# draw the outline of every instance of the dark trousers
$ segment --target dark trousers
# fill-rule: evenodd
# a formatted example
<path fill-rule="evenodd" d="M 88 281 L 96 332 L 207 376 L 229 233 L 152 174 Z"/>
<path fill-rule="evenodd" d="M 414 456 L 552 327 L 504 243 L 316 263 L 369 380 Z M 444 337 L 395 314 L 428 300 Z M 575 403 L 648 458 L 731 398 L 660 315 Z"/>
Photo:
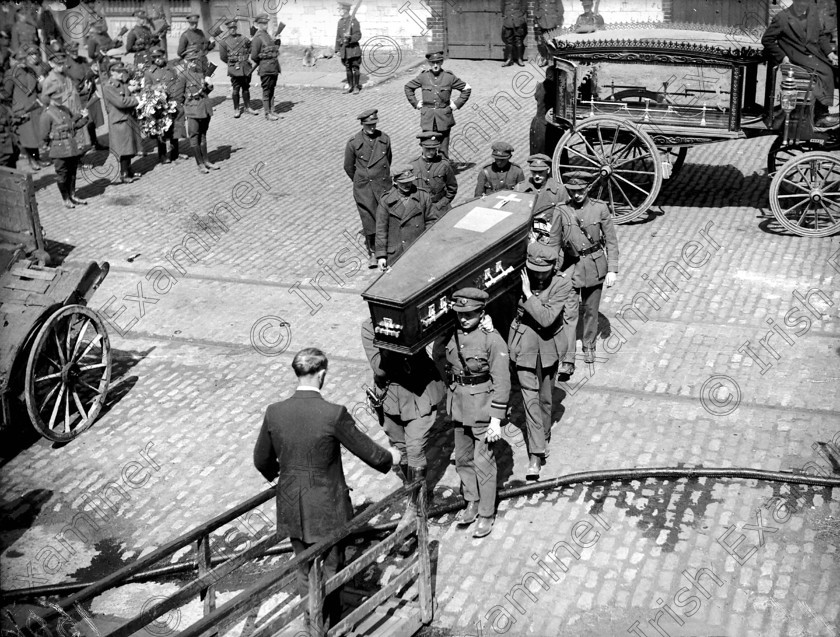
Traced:
<path fill-rule="evenodd" d="M 250 88 L 251 76 L 250 74 L 246 76 L 230 76 L 230 78 L 232 89 L 232 98 L 234 110 L 238 111 L 240 107 L 240 91 L 242 96 L 242 104 L 245 109 L 250 108 Z M 275 77 L 275 84 L 276 82 L 276 75 Z"/>
<path fill-rule="evenodd" d="M 131 161 L 134 155 L 128 155 L 119 157 L 120 171 L 121 175 L 125 176 L 134 177 L 134 172 L 131 166 Z"/>
<path fill-rule="evenodd" d="M 596 286 L 581 288 L 579 290 L 581 301 L 581 318 L 583 322 L 582 343 L 584 349 L 595 349 L 598 332 L 598 318 L 599 308 L 603 285 L 600 284 Z"/>
<path fill-rule="evenodd" d="M 515 27 L 502 27 L 502 40 L 505 45 L 522 46 L 527 35 L 527 22 Z"/>
<path fill-rule="evenodd" d="M 396 415 L 385 413 L 383 425 L 387 436 L 392 445 L 398 449 L 401 455 L 402 462 L 413 468 L 423 468 L 427 467 L 426 452 L 429 435 L 436 418 L 437 412 L 434 408 L 430 414 L 410 420 L 405 420 Z"/>
<path fill-rule="evenodd" d="M 497 487 L 497 467 L 494 452 L 494 443 L 487 443 L 484 439 L 488 426 L 465 427 L 461 422 L 454 422 L 454 447 L 456 470 L 461 482 L 462 494 L 466 502 L 479 502 L 479 516 L 490 517 L 494 516 Z"/>
<path fill-rule="evenodd" d="M 66 200 L 73 194 L 75 194 L 77 173 L 78 167 L 80 160 L 80 156 L 55 158 L 54 157 L 53 162 L 55 173 L 57 177 L 57 185 L 63 199 Z"/>
<path fill-rule="evenodd" d="M 262 92 L 263 107 L 266 113 L 270 112 L 273 108 L 274 95 L 278 77 L 278 74 L 264 74 L 260 76 Z"/>
<path fill-rule="evenodd" d="M 356 86 L 360 87 L 360 71 L 361 57 L 350 57 L 341 61 L 345 68 L 346 74 L 346 78 L 348 85 L 351 89 Z"/>
<path fill-rule="evenodd" d="M 522 393 L 526 425 L 526 441 L 529 454 L 545 454 L 546 446 L 550 436 L 552 421 L 552 392 L 554 376 L 557 370 L 557 363 L 547 367 L 542 366 L 538 356 L 536 367 L 530 368 L 517 366 L 516 370 Z"/>
<path fill-rule="evenodd" d="M 15 169 L 20 155 L 20 151 L 18 147 L 14 146 L 11 153 L 0 153 L 0 166 Z"/>
<path fill-rule="evenodd" d="M 202 165 L 208 161 L 206 137 L 210 122 L 211 117 L 199 118 L 190 118 L 187 119 L 187 128 L 189 139 L 194 151 L 197 164 Z"/>
<path fill-rule="evenodd" d="M 544 60 L 549 60 L 550 57 L 544 36 L 544 32 L 562 25 L 562 24 L 552 27 L 544 29 L 538 24 L 535 21 L 533 28 L 534 36 L 539 54 Z M 536 152 L 542 152 L 541 150 Z"/>
<path fill-rule="evenodd" d="M 322 554 L 323 562 L 323 581 L 325 582 L 333 576 L 344 567 L 345 561 L 344 548 L 341 544 L 333 546 L 327 553 Z M 339 622 L 341 614 L 341 605 L 340 598 L 341 586 L 332 593 L 326 596 L 323 605 L 323 619 L 326 629 Z M 308 595 L 309 589 L 309 573 L 311 563 L 298 566 L 296 577 L 297 590 L 301 597 Z M 296 556 L 315 545 L 296 538 L 289 538 Z M 309 614 L 306 610 L 307 625 L 309 620 Z"/>

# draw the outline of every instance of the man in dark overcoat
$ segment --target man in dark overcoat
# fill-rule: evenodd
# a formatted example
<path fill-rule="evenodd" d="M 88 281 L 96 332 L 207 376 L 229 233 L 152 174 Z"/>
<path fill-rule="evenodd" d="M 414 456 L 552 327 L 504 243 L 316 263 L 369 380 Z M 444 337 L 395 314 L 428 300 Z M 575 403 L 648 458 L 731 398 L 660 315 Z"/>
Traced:
<path fill-rule="evenodd" d="M 433 207 L 433 213 L 437 219 L 450 210 L 452 201 L 458 192 L 458 184 L 451 162 L 440 154 L 441 138 L 440 133 L 425 132 L 417 135 L 422 151 L 421 155 L 411 162 L 417 186 L 420 190 L 425 190 L 430 194 Z"/>
<path fill-rule="evenodd" d="M 437 220 L 429 193 L 416 187 L 415 182 L 416 178 L 411 165 L 397 166 L 393 171 L 394 187 L 380 199 L 376 217 L 376 233 L 375 252 L 380 270 L 384 271 L 395 262 L 404 251 L 430 226 Z"/>
<path fill-rule="evenodd" d="M 443 156 L 448 158 L 448 151 L 451 128 L 455 125 L 453 111 L 460 109 L 465 105 L 471 94 L 471 87 L 452 73 L 441 68 L 444 58 L 443 51 L 433 51 L 426 54 L 429 67 L 405 85 L 404 89 L 406 97 L 413 108 L 421 111 L 421 130 L 425 132 L 437 132 L 441 139 L 440 151 Z M 460 91 L 457 100 L 452 99 L 452 90 Z M 420 88 L 422 100 L 418 102 L 415 92 Z"/>
<path fill-rule="evenodd" d="M 505 49 L 505 59 L 502 65 L 504 67 L 510 66 L 515 63 L 520 66 L 524 66 L 525 40 L 527 36 L 527 7 L 526 0 L 502 0 L 502 39 Z"/>
<path fill-rule="evenodd" d="M 345 68 L 348 87 L 346 92 L 358 94 L 361 90 L 360 70 L 362 51 L 359 43 L 361 39 L 360 25 L 355 16 L 350 16 L 351 4 L 346 2 L 338 2 L 341 15 L 338 24 L 335 45 L 335 51 Z"/>
<path fill-rule="evenodd" d="M 11 94 L 13 115 L 17 124 L 16 134 L 21 148 L 25 150 L 30 169 L 37 172 L 47 164 L 40 161 L 39 149 L 41 144 L 41 138 L 39 125 L 42 108 L 39 99 L 39 84 L 44 77 L 37 48 L 33 45 L 26 45 L 17 52 L 20 62 L 7 72 L 5 79 L 6 90 Z"/>
<path fill-rule="evenodd" d="M 549 244 L 554 250 L 563 251 L 564 274 L 571 277 L 574 288 L 580 296 L 583 322 L 582 344 L 585 363 L 591 364 L 595 362 L 595 351 L 598 332 L 598 313 L 603 286 L 612 287 L 617 279 L 619 252 L 617 237 L 611 214 L 606 204 L 589 198 L 590 174 L 583 171 L 568 173 L 563 181 L 571 199 L 567 203 L 558 205 L 555 211 L 550 234 Z"/>
<path fill-rule="evenodd" d="M 369 259 L 368 268 L 377 268 L 377 262 L 374 254 L 376 230 L 376 213 L 381 197 L 388 192 L 392 185 L 390 173 L 392 157 L 391 145 L 389 136 L 378 129 L 378 110 L 369 108 L 357 116 L 363 128 L 346 143 L 344 159 L 344 171 L 353 182 L 353 193 L 362 225 L 362 229 L 365 236 Z"/>
<path fill-rule="evenodd" d="M 819 5 L 808 0 L 794 0 L 791 5 L 774 16 L 761 41 L 767 56 L 775 66 L 786 60 L 793 64 L 803 67 L 816 74 L 814 115 L 815 123 L 818 127 L 836 126 L 839 120 L 837 115 L 829 115 L 828 110 L 833 103 L 834 83 L 834 69 L 838 62 L 837 54 L 833 49 L 830 31 L 820 18 Z"/>
<path fill-rule="evenodd" d="M 263 107 L 266 120 L 274 121 L 280 118 L 273 113 L 274 105 L 274 95 L 278 77 L 281 71 L 279 60 L 279 38 L 273 38 L 267 34 L 268 14 L 260 14 L 253 19 L 257 27 L 257 31 L 252 38 L 250 56 L 257 66 L 257 71 L 261 81 Z"/>
<path fill-rule="evenodd" d="M 135 110 L 139 102 L 137 96 L 131 93 L 128 85 L 129 71 L 122 62 L 116 62 L 109 67 L 110 80 L 103 84 L 103 95 L 108 115 L 110 152 L 119 158 L 120 171 L 119 176 L 113 183 L 118 184 L 131 183 L 137 179 L 131 165 L 131 159 L 142 151 L 142 140 L 140 132 L 140 126 L 136 117 Z"/>
<path fill-rule="evenodd" d="M 384 449 L 357 428 L 352 417 L 344 406 L 328 402 L 321 396 L 329 361 L 322 351 L 307 347 L 296 354 L 292 363 L 298 382 L 297 390 L 291 397 L 268 406 L 254 449 L 254 465 L 269 482 L 279 477 L 276 488 L 277 524 L 277 537 L 289 537 L 296 555 L 328 537 L 352 518 L 354 514 L 344 473 L 341 450 L 342 446 L 381 473 L 386 473 L 400 462 L 400 453 L 395 449 Z M 344 549 L 340 542 L 323 555 L 324 580 L 328 580 L 344 566 Z M 325 618 L 307 618 L 308 622 L 335 624 L 340 614 L 339 589 L 325 599 Z M 297 570 L 297 586 L 301 597 L 308 594 L 309 565 L 303 564 Z"/>
<path fill-rule="evenodd" d="M 545 32 L 553 29 L 562 27 L 564 15 L 564 8 L 561 0 L 535 0 L 533 7 L 533 29 L 539 55 L 538 66 L 543 67 L 548 66 L 549 54 L 544 35 Z"/>

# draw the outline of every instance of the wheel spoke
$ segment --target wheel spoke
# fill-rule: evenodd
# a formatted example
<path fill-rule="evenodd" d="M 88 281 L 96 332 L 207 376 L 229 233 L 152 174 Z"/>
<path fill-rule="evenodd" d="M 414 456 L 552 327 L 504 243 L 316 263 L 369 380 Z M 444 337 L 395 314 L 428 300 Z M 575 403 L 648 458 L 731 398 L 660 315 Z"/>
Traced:
<path fill-rule="evenodd" d="M 78 378 L 78 383 L 86 387 L 94 392 L 98 394 L 100 393 L 100 389 L 96 387 L 95 387 L 86 381 L 80 378 L 79 380 Z"/>
<path fill-rule="evenodd" d="M 64 384 L 61 382 L 57 382 L 53 387 L 47 394 L 43 399 L 43 401 L 40 406 L 38 410 L 40 412 L 47 406 L 51 397 L 55 394 L 56 390 Z"/>
<path fill-rule="evenodd" d="M 77 408 L 84 421 L 88 419 L 87 413 L 83 406 L 83 405 L 76 391 L 72 391 L 73 398 Z"/>
<path fill-rule="evenodd" d="M 622 161 L 623 162 L 612 164 L 613 169 L 617 169 L 626 164 L 635 161 L 639 160 L 643 160 L 647 158 L 653 159 L 652 155 L 646 151 L 645 153 Z"/>
<path fill-rule="evenodd" d="M 78 352 L 80 346 L 83 341 L 84 336 L 90 323 L 90 320 L 86 319 L 83 325 L 75 342 L 72 355 L 72 359 L 74 362 L 77 360 L 76 356 Z"/>
<path fill-rule="evenodd" d="M 65 408 L 64 429 L 64 433 L 68 433 L 70 430 L 70 392 L 69 390 L 65 393 L 64 400 Z"/>
<path fill-rule="evenodd" d="M 804 186 L 798 183 L 794 182 L 787 178 L 783 178 L 782 181 L 786 184 L 800 190 L 807 195 L 810 195 L 810 190 Z"/>
<path fill-rule="evenodd" d="M 81 372 L 88 371 L 94 369 L 98 369 L 106 367 L 106 363 L 100 363 L 96 364 L 93 364 L 84 366 L 79 368 L 80 373 Z"/>
<path fill-rule="evenodd" d="M 618 173 L 649 175 L 655 175 L 655 171 L 642 171 L 638 170 L 624 169 L 618 170 L 614 169 L 613 172 L 617 174 Z"/>
<path fill-rule="evenodd" d="M 650 192 L 646 191 L 634 183 L 626 179 L 620 175 L 613 173 L 612 177 L 619 179 L 625 182 L 629 185 L 638 190 L 645 195 L 645 197 L 649 196 Z"/>
<path fill-rule="evenodd" d="M 610 179 L 610 186 L 614 185 L 619 191 L 623 197 L 627 204 L 633 210 L 635 207 L 623 189 L 617 181 Z"/>
<path fill-rule="evenodd" d="M 61 388 L 52 411 L 48 427 L 52 431 L 54 428 L 55 420 L 57 415 L 59 406 L 61 402 L 65 392 L 65 384 L 61 382 Z"/>
<path fill-rule="evenodd" d="M 75 363 L 80 361 L 87 356 L 89 352 L 94 346 L 98 345 L 102 338 L 102 334 L 97 334 L 96 338 L 92 340 L 82 354 L 78 358 L 74 358 L 73 362 Z"/>
<path fill-rule="evenodd" d="M 36 378 L 34 380 L 35 383 L 40 383 L 44 381 L 56 378 L 58 378 L 61 376 L 61 372 L 56 372 L 58 373 L 48 374 L 48 375 Z"/>
<path fill-rule="evenodd" d="M 62 368 L 66 363 L 66 358 L 59 339 L 58 337 L 57 328 L 53 332 L 53 336 L 58 353 Z"/>
<path fill-rule="evenodd" d="M 600 168 L 601 164 L 593 159 L 589 156 L 582 153 L 571 147 L 567 147 L 567 150 L 574 153 L 590 162 L 592 164 Z M 578 166 L 574 166 L 574 168 L 581 168 Z"/>

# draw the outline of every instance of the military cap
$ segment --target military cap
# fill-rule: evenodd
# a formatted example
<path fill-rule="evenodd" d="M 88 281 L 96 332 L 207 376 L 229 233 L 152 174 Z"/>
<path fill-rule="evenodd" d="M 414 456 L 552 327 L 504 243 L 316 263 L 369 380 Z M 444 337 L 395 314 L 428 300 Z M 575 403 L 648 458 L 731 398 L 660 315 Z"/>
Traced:
<path fill-rule="evenodd" d="M 436 148 L 440 146 L 442 137 L 439 133 L 432 131 L 426 131 L 417 135 L 416 137 L 421 140 L 420 145 L 425 148 Z"/>
<path fill-rule="evenodd" d="M 153 57 L 165 57 L 166 53 L 164 49 L 159 47 L 156 47 L 151 49 L 150 54 Z"/>
<path fill-rule="evenodd" d="M 482 290 L 475 288 L 463 288 L 452 294 L 451 301 L 451 306 L 454 311 L 459 312 L 468 312 L 483 309 L 488 301 L 489 297 L 488 293 Z"/>
<path fill-rule="evenodd" d="M 563 184 L 566 189 L 579 190 L 587 188 L 590 184 L 592 177 L 591 173 L 584 171 L 574 171 L 574 172 L 567 173 L 563 179 Z"/>
<path fill-rule="evenodd" d="M 233 28 L 238 28 L 238 20 L 234 18 L 228 20 L 224 23 L 225 25 L 228 29 Z"/>
<path fill-rule="evenodd" d="M 533 172 L 536 171 L 546 171 L 551 169 L 551 160 L 547 155 L 539 153 L 529 156 L 527 160 L 529 169 Z"/>
<path fill-rule="evenodd" d="M 405 164 L 401 165 L 397 165 L 390 170 L 394 181 L 401 183 L 408 183 L 413 182 L 416 178 L 413 171 L 413 167 L 409 164 Z"/>
<path fill-rule="evenodd" d="M 495 142 L 491 145 L 492 151 L 492 156 L 500 158 L 510 158 L 512 155 L 514 150 L 512 146 L 506 142 L 498 141 L 500 142 Z"/>
<path fill-rule="evenodd" d="M 368 109 L 357 115 L 357 119 L 359 119 L 362 124 L 370 124 L 378 122 L 378 109 Z"/>
<path fill-rule="evenodd" d="M 442 62 L 444 59 L 444 52 L 439 50 L 435 50 L 437 51 L 432 51 L 428 52 L 425 56 L 428 62 Z"/>
<path fill-rule="evenodd" d="M 126 71 L 128 70 L 124 62 L 117 60 L 110 65 L 108 69 L 109 73 L 116 71 Z"/>
<path fill-rule="evenodd" d="M 147 15 L 146 11 L 142 9 L 137 9 L 139 10 L 134 11 L 132 15 L 137 18 L 141 18 L 146 19 Z"/>
<path fill-rule="evenodd" d="M 556 249 L 552 249 L 543 243 L 535 242 L 529 244 L 527 250 L 527 257 L 526 264 L 527 268 L 539 272 L 543 272 L 548 271 L 554 268 L 558 253 Z"/>
<path fill-rule="evenodd" d="M 189 22 L 195 22 L 197 23 L 200 19 L 200 18 L 199 14 L 190 14 L 186 16 L 186 20 Z"/>
<path fill-rule="evenodd" d="M 268 15 L 263 13 L 258 15 L 254 18 L 254 22 L 259 23 L 268 23 L 269 21 L 269 17 Z"/>

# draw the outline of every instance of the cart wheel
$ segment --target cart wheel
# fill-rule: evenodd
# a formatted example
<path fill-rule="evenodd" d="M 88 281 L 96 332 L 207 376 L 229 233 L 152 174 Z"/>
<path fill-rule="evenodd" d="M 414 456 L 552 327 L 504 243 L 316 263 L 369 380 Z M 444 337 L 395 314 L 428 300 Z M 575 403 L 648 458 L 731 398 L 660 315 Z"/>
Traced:
<path fill-rule="evenodd" d="M 662 160 L 671 162 L 671 171 L 669 179 L 675 179 L 684 164 L 688 149 L 687 147 L 662 147 L 660 150 Z"/>
<path fill-rule="evenodd" d="M 770 176 L 773 176 L 779 168 L 792 158 L 801 156 L 804 152 L 817 151 L 822 147 L 806 141 L 798 142 L 791 142 L 783 147 L 783 136 L 778 136 L 774 140 L 769 149 L 767 159 L 767 169 Z"/>
<path fill-rule="evenodd" d="M 819 237 L 829 236 L 840 231 L 840 157 L 827 152 L 809 152 L 789 160 L 779 169 L 772 181 L 770 188 L 770 205 L 775 216 L 781 225 L 800 236 Z"/>
<path fill-rule="evenodd" d="M 91 309 L 78 305 L 68 305 L 53 313 L 42 326 L 32 346 L 27 363 L 25 383 L 25 400 L 32 424 L 43 437 L 56 442 L 68 442 L 92 425 L 102 407 L 109 387 L 111 367 L 109 338 L 100 317 Z"/>
<path fill-rule="evenodd" d="M 649 135 L 631 122 L 608 116 L 596 116 L 582 121 L 576 129 L 567 131 L 558 143 L 553 156 L 553 171 L 555 179 L 562 183 L 564 174 L 574 171 L 590 172 L 594 179 L 589 191 L 591 196 L 608 204 L 615 223 L 626 223 L 642 215 L 656 199 L 662 184 L 662 173 L 660 153 Z"/>

